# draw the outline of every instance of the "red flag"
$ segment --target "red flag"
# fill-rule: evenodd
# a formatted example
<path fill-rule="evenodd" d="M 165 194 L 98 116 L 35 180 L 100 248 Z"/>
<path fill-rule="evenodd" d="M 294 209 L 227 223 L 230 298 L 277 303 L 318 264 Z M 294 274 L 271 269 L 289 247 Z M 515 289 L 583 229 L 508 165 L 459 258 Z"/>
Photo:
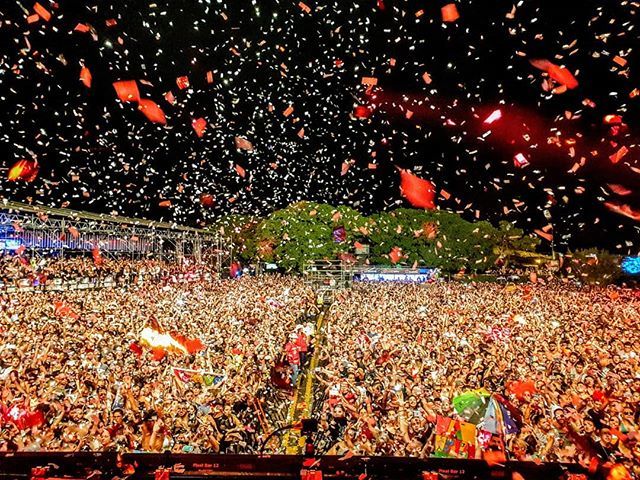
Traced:
<path fill-rule="evenodd" d="M 197 118 L 199 119 L 194 119 L 192 122 L 192 126 L 198 137 L 201 138 L 204 136 L 204 133 L 207 126 L 207 121 L 203 118 Z"/>
<path fill-rule="evenodd" d="M 189 354 L 194 354 L 199 352 L 205 349 L 205 347 L 201 340 L 197 338 L 193 338 L 195 339 L 188 339 L 184 342 L 184 346 L 187 350 Z"/>
<path fill-rule="evenodd" d="M 91 88 L 92 82 L 92 75 L 89 69 L 85 66 L 83 66 L 80 73 L 80 79 L 82 82 L 87 88 Z"/>
<path fill-rule="evenodd" d="M 167 352 L 164 348 L 160 347 L 156 347 L 152 348 L 152 359 L 159 362 L 160 361 L 166 356 Z"/>
<path fill-rule="evenodd" d="M 129 348 L 135 355 L 139 357 L 142 355 L 143 351 L 142 347 L 140 345 L 138 342 L 133 341 L 129 346 Z"/>
<path fill-rule="evenodd" d="M 400 168 L 401 182 L 401 193 L 414 207 L 428 209 L 435 209 L 435 205 L 434 201 L 435 195 L 435 187 L 433 183 L 427 180 L 424 180 L 410 173 L 406 170 Z"/>
<path fill-rule="evenodd" d="M 166 118 L 164 113 L 160 107 L 153 101 L 149 99 L 141 99 L 139 103 L 139 110 L 146 116 L 149 121 L 163 125 L 166 125 Z"/>
<path fill-rule="evenodd" d="M 136 80 L 128 80 L 126 81 L 118 81 L 113 83 L 114 88 L 116 91 L 118 98 L 123 102 L 140 102 L 140 95 Z"/>
<path fill-rule="evenodd" d="M 95 265 L 98 266 L 102 265 L 103 261 L 103 259 L 101 255 L 99 247 L 95 246 L 92 250 L 92 254 L 93 260 Z"/>

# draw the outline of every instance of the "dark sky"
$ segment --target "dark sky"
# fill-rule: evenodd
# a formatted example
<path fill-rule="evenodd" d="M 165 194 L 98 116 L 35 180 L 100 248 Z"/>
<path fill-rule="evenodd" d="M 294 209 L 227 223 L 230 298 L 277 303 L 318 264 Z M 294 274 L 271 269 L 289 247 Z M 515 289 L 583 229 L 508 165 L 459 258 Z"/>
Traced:
<path fill-rule="evenodd" d="M 640 165 L 638 133 L 640 95 L 631 98 L 639 83 L 640 4 L 626 1 L 504 1 L 468 0 L 457 3 L 460 19 L 443 24 L 440 9 L 446 2 L 426 1 L 283 1 L 111 0 L 40 2 L 53 17 L 28 24 L 34 3 L 11 1 L 0 6 L 0 150 L 4 169 L 1 195 L 10 199 L 201 225 L 227 212 L 264 214 L 302 199 L 350 205 L 366 213 L 408 205 L 400 194 L 397 168 L 407 168 L 451 195 L 437 198 L 439 208 L 462 212 L 467 219 L 508 220 L 531 232 L 551 224 L 560 248 L 598 245 L 623 253 L 638 253 L 640 222 L 610 211 L 605 203 L 628 206 L 627 213 L 640 209 Z M 150 123 L 134 104 L 119 102 L 112 84 L 118 80 L 137 80 L 142 97 L 154 100 L 167 116 L 166 126 Z M 580 85 L 564 93 L 545 90 L 548 75 L 529 62 L 533 59 L 546 59 L 573 72 Z M 37 160 L 41 170 L 34 181 L 7 182 L 7 170 L 20 159 Z M 191 121 L 202 117 L 209 123 L 202 139 L 195 134 Z M 93 75 L 90 89 L 78 80 L 83 64 Z M 234 137 L 248 138 L 254 151 L 235 149 Z M 357 104 L 372 111 L 368 120 L 352 116 Z M 604 115 L 619 115 L 624 123 L 613 128 L 603 121 Z M 608 158 L 624 146 L 629 152 L 616 165 Z M 503 117 L 489 126 L 482 121 L 498 108 Z M 175 78 L 188 75 L 191 87 L 180 91 Z M 518 169 L 512 159 L 521 152 L 530 164 Z M 202 194 L 212 195 L 216 205 L 203 208 Z M 378 85 L 368 90 L 361 77 L 375 77 Z M 90 32 L 73 32 L 78 23 L 90 26 Z M 173 106 L 163 97 L 170 90 L 177 99 Z M 584 165 L 572 173 L 569 169 L 583 158 Z"/>

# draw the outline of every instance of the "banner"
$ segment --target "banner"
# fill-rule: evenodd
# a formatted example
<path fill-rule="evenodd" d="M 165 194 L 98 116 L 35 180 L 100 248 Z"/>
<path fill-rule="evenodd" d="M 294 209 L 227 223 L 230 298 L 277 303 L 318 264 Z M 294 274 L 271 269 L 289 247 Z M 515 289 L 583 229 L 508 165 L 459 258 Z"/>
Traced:
<path fill-rule="evenodd" d="M 434 457 L 457 458 L 475 458 L 475 454 L 476 426 L 470 423 L 449 418 L 438 415 L 436 421 Z"/>
<path fill-rule="evenodd" d="M 174 367 L 173 372 L 177 379 L 184 383 L 196 383 L 210 387 L 217 387 L 223 383 L 226 379 L 226 375 L 224 374 L 203 371 L 181 368 Z"/>

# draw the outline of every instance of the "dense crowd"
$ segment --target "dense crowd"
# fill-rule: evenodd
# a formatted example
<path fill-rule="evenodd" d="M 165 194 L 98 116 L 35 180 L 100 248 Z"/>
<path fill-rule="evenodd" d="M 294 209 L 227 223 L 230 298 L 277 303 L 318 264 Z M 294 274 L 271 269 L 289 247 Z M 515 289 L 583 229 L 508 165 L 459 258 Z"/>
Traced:
<path fill-rule="evenodd" d="M 623 462 L 640 465 L 640 350 L 640 295 L 632 290 L 576 287 L 563 284 L 507 286 L 491 283 L 469 284 L 449 282 L 424 285 L 364 284 L 342 292 L 327 314 L 328 340 L 322 352 L 325 365 L 315 371 L 322 385 L 318 399 L 323 451 L 338 454 L 421 456 L 438 455 L 437 438 L 446 434 L 441 425 L 467 421 L 471 412 L 454 410 L 453 400 L 459 395 L 483 389 L 508 409 L 510 427 L 498 435 L 485 436 L 485 449 L 497 445 L 512 459 L 544 461 Z M 446 456 L 468 456 L 470 451 L 448 448 Z M 480 437 L 484 424 L 475 420 L 475 429 Z M 482 455 L 478 447 L 470 456 Z M 451 445 L 460 446 L 454 437 Z"/>
<path fill-rule="evenodd" d="M 323 453 L 429 457 L 443 454 L 439 439 L 473 423 L 473 450 L 454 441 L 446 449 L 446 456 L 477 457 L 496 446 L 511 459 L 589 463 L 591 459 L 640 465 L 640 294 L 628 289 L 579 287 L 559 283 L 507 286 L 491 283 L 436 282 L 427 285 L 361 284 L 340 292 L 326 313 L 326 339 L 317 348 L 321 367 L 315 368 L 316 397 L 315 414 L 321 422 L 317 448 Z M 79 292 L 12 292 L 0 296 L 0 451 L 94 450 L 256 453 L 267 434 L 283 424 L 291 399 L 288 388 L 295 384 L 314 346 L 314 316 L 319 310 L 312 290 L 296 277 L 269 276 L 224 280 L 197 277 L 188 282 L 165 277 L 161 280 Z M 472 391 L 500 404 L 507 418 L 499 432 L 478 412 L 453 408 L 456 399 Z M 143 332 L 150 329 L 158 339 L 178 340 L 170 345 L 144 337 Z M 131 269 L 162 269 L 160 264 L 145 263 Z"/>
<path fill-rule="evenodd" d="M 265 432 L 277 427 L 270 415 L 271 410 L 286 410 L 272 385 L 273 365 L 288 354 L 285 345 L 296 341 L 306 328 L 298 323 L 315 305 L 312 292 L 297 279 L 273 276 L 268 278 L 243 278 L 239 280 L 200 280 L 189 282 L 151 282 L 125 287 L 55 293 L 11 293 L 0 297 L 0 451 L 72 450 L 127 450 L 193 452 L 255 452 Z M 194 352 L 146 343 L 140 338 L 144 328 L 178 339 L 194 339 L 206 348 Z"/>
<path fill-rule="evenodd" d="M 118 284 L 125 284 L 149 279 L 154 280 L 166 279 L 174 275 L 186 274 L 197 270 L 192 263 L 186 262 L 180 263 L 151 258 L 146 258 L 133 260 L 124 258 L 110 258 L 97 253 L 92 256 L 63 257 L 47 255 L 39 256 L 31 256 L 25 253 L 18 255 L 0 255 L 0 287 L 43 287 L 54 284 L 62 284 L 82 280 L 90 282 L 109 280 Z M 200 272 L 203 267 L 197 267 Z"/>

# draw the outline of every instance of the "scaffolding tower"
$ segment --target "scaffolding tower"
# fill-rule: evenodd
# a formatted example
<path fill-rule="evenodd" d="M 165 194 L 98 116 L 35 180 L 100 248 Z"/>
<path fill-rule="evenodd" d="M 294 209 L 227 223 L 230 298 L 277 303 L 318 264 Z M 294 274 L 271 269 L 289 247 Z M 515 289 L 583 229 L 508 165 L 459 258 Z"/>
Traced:
<path fill-rule="evenodd" d="M 315 260 L 307 263 L 303 270 L 303 276 L 305 283 L 313 288 L 317 296 L 323 303 L 332 302 L 337 291 L 348 287 L 352 284 L 354 270 L 352 264 L 339 260 Z"/>

